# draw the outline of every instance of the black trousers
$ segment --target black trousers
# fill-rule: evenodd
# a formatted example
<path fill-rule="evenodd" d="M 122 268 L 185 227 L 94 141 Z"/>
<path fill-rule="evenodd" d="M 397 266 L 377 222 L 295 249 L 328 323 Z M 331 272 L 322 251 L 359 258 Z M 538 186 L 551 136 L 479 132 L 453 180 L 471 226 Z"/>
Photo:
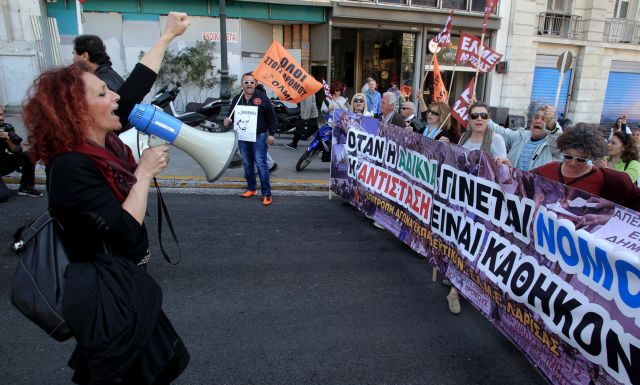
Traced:
<path fill-rule="evenodd" d="M 35 163 L 32 162 L 28 151 L 24 151 L 16 154 L 8 154 L 6 158 L 0 160 L 0 202 L 6 201 L 10 195 L 10 191 L 4 182 L 3 182 L 1 177 L 16 171 L 21 171 L 20 189 L 32 189 L 35 184 Z"/>
<path fill-rule="evenodd" d="M 293 143 L 294 146 L 297 146 L 298 141 L 301 139 L 306 139 L 313 135 L 318 129 L 317 118 L 311 118 L 307 120 L 299 119 L 296 123 L 296 131 L 294 132 Z"/>

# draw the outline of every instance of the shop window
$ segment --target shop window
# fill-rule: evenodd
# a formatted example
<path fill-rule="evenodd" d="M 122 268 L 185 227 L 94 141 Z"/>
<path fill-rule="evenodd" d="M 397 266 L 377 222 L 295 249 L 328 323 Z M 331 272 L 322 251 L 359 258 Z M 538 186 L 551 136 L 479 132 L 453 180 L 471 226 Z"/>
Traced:
<path fill-rule="evenodd" d="M 423 6 L 432 7 L 436 8 L 438 5 L 438 1 L 436 0 L 412 0 L 411 3 L 412 5 L 419 6 Z"/>
<path fill-rule="evenodd" d="M 484 12 L 486 3 L 486 0 L 472 0 L 471 7 L 471 11 L 482 12 Z"/>
<path fill-rule="evenodd" d="M 379 3 L 383 3 L 396 4 L 406 5 L 408 2 L 408 0 L 378 0 Z"/>
<path fill-rule="evenodd" d="M 467 8 L 467 0 L 442 0 L 442 8 L 451 9 L 462 10 L 466 10 Z"/>

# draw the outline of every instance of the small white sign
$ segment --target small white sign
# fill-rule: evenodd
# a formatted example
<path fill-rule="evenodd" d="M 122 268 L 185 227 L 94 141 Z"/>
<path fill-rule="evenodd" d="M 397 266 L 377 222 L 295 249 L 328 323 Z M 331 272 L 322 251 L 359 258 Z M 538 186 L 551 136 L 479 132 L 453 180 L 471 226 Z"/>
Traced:
<path fill-rule="evenodd" d="M 206 41 L 219 42 L 220 40 L 220 32 L 209 32 L 203 31 L 202 34 L 202 39 Z M 226 33 L 227 37 L 227 43 L 238 43 L 238 33 L 236 32 L 228 32 Z"/>
<path fill-rule="evenodd" d="M 236 105 L 233 119 L 234 121 L 234 129 L 238 134 L 238 140 L 252 142 L 256 141 L 258 110 L 258 106 L 250 106 Z"/>

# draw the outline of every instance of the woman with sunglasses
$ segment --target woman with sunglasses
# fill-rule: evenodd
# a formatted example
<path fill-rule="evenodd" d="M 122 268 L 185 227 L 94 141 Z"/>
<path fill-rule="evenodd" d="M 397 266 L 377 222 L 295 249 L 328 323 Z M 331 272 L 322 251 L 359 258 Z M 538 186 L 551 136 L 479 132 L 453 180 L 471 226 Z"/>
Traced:
<path fill-rule="evenodd" d="M 359 115 L 361 115 L 369 117 L 373 117 L 373 115 L 369 110 L 368 112 L 368 107 L 367 100 L 364 94 L 360 93 L 356 93 L 352 98 L 350 108 L 349 106 L 349 111 Z"/>
<path fill-rule="evenodd" d="M 593 160 L 604 156 L 606 152 L 605 142 L 598 127 L 585 123 L 578 123 L 572 127 L 567 129 L 557 140 L 557 146 L 562 152 L 563 162 L 551 162 L 535 169 L 531 172 L 549 179 L 559 182 L 576 189 L 584 191 L 637 211 L 640 211 L 640 189 L 633 183 L 628 175 L 610 168 L 601 168 L 593 164 Z"/>
<path fill-rule="evenodd" d="M 470 108 L 469 120 L 467 126 L 467 131 L 460 137 L 459 145 L 470 150 L 480 150 L 491 155 L 492 159 L 499 158 L 506 158 L 507 154 L 504 140 L 501 136 L 494 133 L 488 128 L 489 119 L 491 118 L 488 105 L 482 102 L 475 102 Z"/>
<path fill-rule="evenodd" d="M 623 131 L 618 131 L 613 133 L 607 145 L 608 157 L 595 161 L 596 166 L 603 168 L 607 168 L 626 173 L 631 179 L 633 183 L 637 182 L 640 175 L 640 162 L 638 162 L 639 152 L 631 135 L 626 135 Z"/>
<path fill-rule="evenodd" d="M 458 144 L 463 147 L 469 150 L 480 150 L 491 155 L 493 159 L 506 157 L 506 148 L 504 140 L 500 135 L 495 134 L 488 128 L 488 124 L 490 117 L 489 106 L 482 102 L 475 102 L 470 108 L 470 112 L 467 130 L 462 136 Z M 458 290 L 452 286 L 447 299 L 449 309 L 452 314 L 460 314 L 461 308 Z M 449 280 L 443 280 L 443 284 L 450 286 Z M 431 111 L 428 115 L 433 115 Z"/>
<path fill-rule="evenodd" d="M 450 108 L 445 102 L 432 102 L 426 111 L 427 117 L 427 123 L 423 132 L 422 131 L 423 136 L 429 137 L 431 139 L 456 143 L 460 140 L 460 132 L 452 127 L 448 118 Z"/>

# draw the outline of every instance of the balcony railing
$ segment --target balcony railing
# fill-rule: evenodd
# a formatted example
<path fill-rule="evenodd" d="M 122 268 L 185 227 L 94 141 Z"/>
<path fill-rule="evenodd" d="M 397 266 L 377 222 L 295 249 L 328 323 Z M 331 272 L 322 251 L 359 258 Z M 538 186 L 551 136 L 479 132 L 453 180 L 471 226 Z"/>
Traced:
<path fill-rule="evenodd" d="M 613 19 L 607 19 L 605 23 L 605 28 L 603 37 L 604 41 L 613 42 L 618 42 L 638 44 L 640 41 L 640 24 L 637 22 L 624 19 L 611 18 Z"/>
<path fill-rule="evenodd" d="M 552 12 L 543 12 L 538 15 L 538 26 L 537 31 L 538 35 L 542 35 L 561 38 L 576 39 L 580 39 L 582 36 L 582 16 L 570 15 Z"/>

